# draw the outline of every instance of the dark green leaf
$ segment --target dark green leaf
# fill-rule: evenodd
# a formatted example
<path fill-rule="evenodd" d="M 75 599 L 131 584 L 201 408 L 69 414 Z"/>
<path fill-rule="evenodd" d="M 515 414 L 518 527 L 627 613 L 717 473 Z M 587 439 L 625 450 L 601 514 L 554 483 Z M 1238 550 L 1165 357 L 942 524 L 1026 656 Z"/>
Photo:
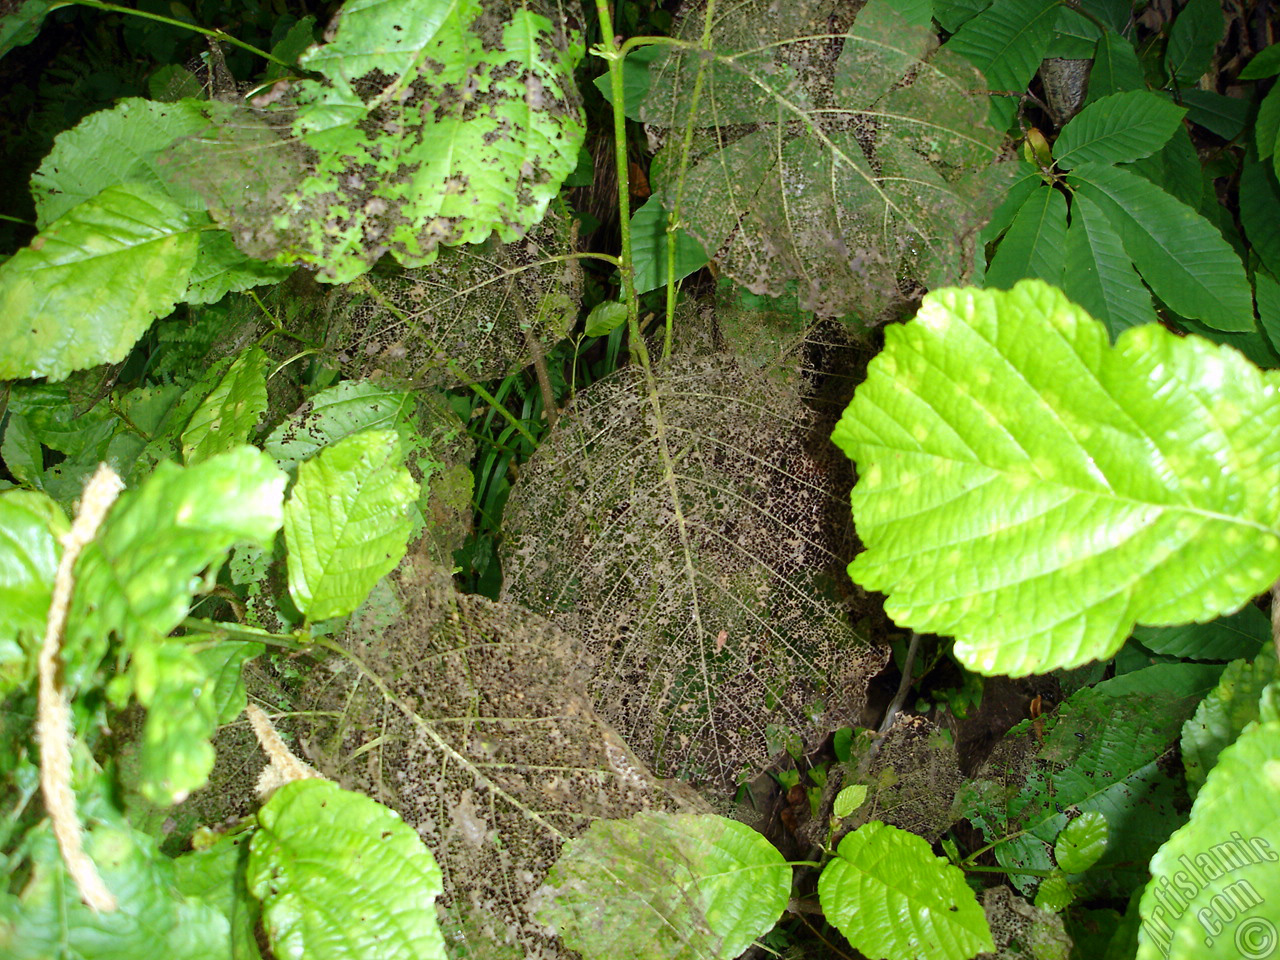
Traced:
<path fill-rule="evenodd" d="M 1101 164 L 1087 164 L 1076 169 L 1068 178 L 1079 192 L 1098 204 L 1121 237 L 1126 250 L 1148 284 L 1169 307 L 1185 317 L 1199 319 L 1216 328 L 1230 332 L 1252 328 L 1252 307 L 1250 290 L 1240 259 L 1210 222 L 1151 183 L 1127 171 Z"/>
<path fill-rule="evenodd" d="M 1146 85 L 1142 67 L 1130 41 L 1118 33 L 1108 30 L 1098 42 L 1085 101 L 1088 104 L 1118 92 L 1144 90 Z"/>
<path fill-rule="evenodd" d="M 1073 201 L 1071 224 L 1066 240 L 1062 288 L 1072 300 L 1084 307 L 1091 315 L 1105 323 L 1113 341 L 1127 328 L 1157 321 L 1150 294 L 1140 281 L 1118 235 L 1098 206 L 1086 196 L 1078 194 Z"/>
<path fill-rule="evenodd" d="M 1185 110 L 1146 91 L 1131 91 L 1111 95 L 1092 102 L 1064 126 L 1054 146 L 1054 156 L 1057 166 L 1064 170 L 1089 162 L 1115 163 L 1130 161 L 1149 156 L 1162 148 L 1178 128 Z"/>
<path fill-rule="evenodd" d="M 1256 54 L 1239 74 L 1239 80 L 1255 80 L 1280 74 L 1280 44 L 1273 43 Z"/>
<path fill-rule="evenodd" d="M 1198 155 L 1185 125 L 1180 124 L 1164 147 L 1149 157 L 1128 164 L 1125 168 L 1137 173 L 1169 193 L 1181 202 L 1194 209 L 1200 208 L 1205 186 L 1205 175 Z"/>
<path fill-rule="evenodd" d="M 19 0 L 17 7 L 0 15 L 0 57 L 13 49 L 30 43 L 38 34 L 45 16 L 53 9 L 60 5 L 52 0 Z"/>
<path fill-rule="evenodd" d="M 1254 274 L 1255 300 L 1258 314 L 1262 328 L 1274 349 L 1280 354 L 1280 284 L 1260 267 Z"/>
<path fill-rule="evenodd" d="M 632 249 L 635 273 L 634 280 L 636 293 L 642 293 L 667 285 L 667 253 L 669 236 L 667 214 L 660 197 L 655 195 L 634 213 L 631 221 Z M 675 253 L 675 279 L 680 280 L 706 265 L 710 259 L 700 244 L 684 230 L 677 229 L 674 233 L 676 246 Z"/>
<path fill-rule="evenodd" d="M 935 18 L 948 33 L 955 33 L 967 21 L 988 8 L 991 4 L 991 0 L 934 0 L 933 6 Z"/>
<path fill-rule="evenodd" d="M 630 119 L 637 121 L 642 120 L 641 109 L 646 95 L 650 87 L 650 65 L 656 60 L 661 60 L 667 56 L 666 46 L 657 44 L 640 47 L 629 52 L 622 62 L 623 78 L 623 92 L 625 103 L 625 115 Z M 612 87 L 610 74 L 607 72 L 594 79 L 594 84 L 606 101 L 612 104 Z M 613 162 L 611 155 L 608 162 Z"/>
<path fill-rule="evenodd" d="M 1272 166 L 1259 162 L 1251 152 L 1245 159 L 1241 172 L 1239 196 L 1240 220 L 1251 247 L 1273 276 L 1280 277 L 1280 183 Z"/>
<path fill-rule="evenodd" d="M 1226 24 L 1220 0 L 1189 0 L 1178 15 L 1171 30 L 1165 58 L 1165 67 L 1169 76 L 1182 86 L 1194 86 L 1208 68 L 1217 45 L 1225 30 Z"/>
<path fill-rule="evenodd" d="M 1272 158 L 1278 175 L 1280 175 L 1280 83 L 1276 83 L 1264 99 L 1259 108 L 1255 126 L 1255 136 L 1258 155 L 1260 159 Z"/>
<path fill-rule="evenodd" d="M 1254 605 L 1246 605 L 1239 612 L 1202 624 L 1186 624 L 1169 627 L 1136 627 L 1132 636 L 1149 650 L 1156 654 L 1192 660 L 1227 660 L 1255 657 L 1261 644 L 1270 640 L 1270 620 Z"/>
<path fill-rule="evenodd" d="M 1002 130 L 1010 124 L 1017 109 L 1018 100 L 1043 60 L 1053 35 L 1053 27 L 1058 15 L 1058 4 L 1052 0 L 996 0 L 989 8 L 963 25 L 946 45 L 947 49 L 966 58 L 983 73 L 993 94 L 992 113 L 994 125 Z"/>
<path fill-rule="evenodd" d="M 258 902 L 249 894 L 245 880 L 250 835 L 246 833 L 220 837 L 211 847 L 186 853 L 174 860 L 175 882 L 178 890 L 190 899 L 202 901 L 220 912 L 228 921 L 231 933 L 230 960 L 261 960 L 254 933 L 260 914 Z"/>
<path fill-rule="evenodd" d="M 1248 121 L 1251 105 L 1249 101 L 1195 88 L 1181 90 L 1180 97 L 1188 109 L 1188 120 L 1226 140 L 1233 140 L 1240 134 Z"/>
<path fill-rule="evenodd" d="M 1031 277 L 1040 278 L 1055 284 L 1060 281 L 1062 269 L 1062 255 L 1067 235 L 1066 198 L 1061 192 L 1047 185 L 1041 185 L 1022 205 L 1000 244 L 986 274 L 986 286 L 1007 289 L 1020 279 Z"/>

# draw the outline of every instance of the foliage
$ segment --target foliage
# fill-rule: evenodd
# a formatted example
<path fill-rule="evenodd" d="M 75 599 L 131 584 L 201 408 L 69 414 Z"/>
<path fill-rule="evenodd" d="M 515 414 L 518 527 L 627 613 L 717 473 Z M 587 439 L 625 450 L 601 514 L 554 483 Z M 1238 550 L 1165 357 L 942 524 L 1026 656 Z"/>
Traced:
<path fill-rule="evenodd" d="M 1139 956 L 1261 955 L 1274 885 L 1277 641 L 1254 597 L 1277 581 L 1275 367 L 1280 366 L 1279 58 L 1212 0 L 1190 0 L 1170 17 L 1117 0 L 898 0 L 684 5 L 674 18 L 652 0 L 596 4 L 348 0 L 322 35 L 304 5 L 56 3 L 0 4 L 0 63 L 38 66 L 0 111 L 6 124 L 41 100 L 18 170 L 34 172 L 22 238 L 1 265 L 0 718 L 9 748 L 0 752 L 0 952 L 18 957 L 735 957 L 747 951 L 900 958 Z M 579 208 L 608 154 L 616 208 L 617 244 Z M 886 710 L 873 687 L 893 645 L 902 685 Z M 254 791 L 250 769 L 259 746 L 271 762 Z"/>

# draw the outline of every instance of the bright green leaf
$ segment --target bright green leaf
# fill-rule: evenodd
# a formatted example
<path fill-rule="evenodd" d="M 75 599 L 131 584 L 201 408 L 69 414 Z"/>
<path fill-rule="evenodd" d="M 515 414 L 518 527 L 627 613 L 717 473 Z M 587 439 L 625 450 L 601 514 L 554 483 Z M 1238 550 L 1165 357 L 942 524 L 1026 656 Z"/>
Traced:
<path fill-rule="evenodd" d="M 1108 29 L 1099 40 L 1090 74 L 1085 103 L 1090 104 L 1106 97 L 1120 92 L 1145 90 L 1146 86 L 1143 70 L 1136 53 L 1130 41 L 1118 33 Z"/>
<path fill-rule="evenodd" d="M 628 820 L 597 820 L 584 835 L 567 843 L 547 879 L 548 895 L 538 913 L 539 920 L 555 928 L 567 945 L 588 957 L 639 960 L 732 960 L 774 925 L 788 903 L 792 873 L 781 854 L 764 837 L 746 825 L 714 815 L 641 813 Z"/>
<path fill-rule="evenodd" d="M 1252 658 L 1233 661 L 1223 673 L 1217 687 L 1200 702 L 1194 715 L 1185 722 L 1182 729 L 1181 749 L 1188 790 L 1193 800 L 1217 763 L 1221 752 L 1234 742 L 1248 724 L 1261 718 L 1260 699 L 1264 690 L 1280 678 L 1274 646 L 1267 642 Z"/>
<path fill-rule="evenodd" d="M 1087 106 L 1063 128 L 1054 146 L 1054 157 L 1059 168 L 1067 170 L 1084 163 L 1094 162 L 1111 163 L 1125 162 L 1149 156 L 1162 148 L 1178 128 L 1185 109 L 1146 91 L 1131 91 L 1111 95 L 1095 101 Z"/>
<path fill-rule="evenodd" d="M 667 254 L 669 238 L 667 214 L 659 196 L 653 196 L 633 214 L 631 223 L 632 247 L 635 274 L 634 281 L 637 294 L 665 286 L 667 282 Z M 675 279 L 680 280 L 706 265 L 710 259 L 698 241 L 678 228 L 675 232 Z"/>
<path fill-rule="evenodd" d="M 1208 956 L 1266 957 L 1275 945 L 1274 904 L 1280 901 L 1280 800 L 1276 757 L 1280 756 L 1280 723 L 1252 724 L 1233 745 L 1224 750 L 1193 805 L 1189 822 L 1174 833 L 1150 861 L 1152 879 L 1141 896 L 1138 960 L 1199 960 Z M 1206 928 L 1207 917 L 1215 926 Z"/>
<path fill-rule="evenodd" d="M 18 897 L 0 893 L 0 953 L 8 960 L 202 960 L 227 955 L 229 932 L 226 919 L 208 904 L 184 897 L 175 889 L 172 860 L 156 852 L 152 839 L 123 825 L 95 824 L 88 831 L 84 847 L 119 906 L 115 911 L 97 913 L 82 903 L 75 885 L 67 873 L 47 822 L 36 830 L 32 852 L 35 868 Z"/>
<path fill-rule="evenodd" d="M 1194 337 L 1180 339 L 1156 324 L 1130 328 L 1110 348 L 1105 329 L 1056 289 L 1028 280 L 1009 291 L 942 290 L 928 295 L 914 321 L 886 329 L 886 342 L 832 436 L 857 464 L 860 478 L 851 500 L 864 551 L 850 565 L 850 576 L 863 587 L 888 593 L 885 609 L 899 626 L 956 637 L 955 654 L 964 666 L 981 673 L 1027 674 L 1112 656 L 1137 623 L 1156 625 L 1206 619 L 1237 609 L 1280 576 L 1280 519 L 1272 492 L 1280 457 L 1280 375 L 1260 372 L 1234 351 Z"/>
<path fill-rule="evenodd" d="M 241 445 L 250 439 L 250 433 L 267 406 L 266 374 L 272 360 L 259 346 L 253 346 L 238 356 L 219 382 L 197 408 L 181 437 L 184 461 L 189 465 L 197 463 Z"/>
<path fill-rule="evenodd" d="M 345 960 L 376 957 L 380 960 L 445 960 L 446 955 L 433 901 L 443 891 L 440 869 L 416 832 L 387 807 L 322 779 L 293 781 L 280 788 L 258 814 L 259 830 L 253 835 L 246 877 L 251 892 L 262 901 L 263 921 L 274 955 L 281 960 Z"/>
<path fill-rule="evenodd" d="M 896 960 L 968 960 L 979 952 L 995 950 L 985 914 L 964 879 L 964 873 L 943 858 L 934 855 L 926 839 L 874 820 L 844 837 L 818 880 L 818 896 L 826 917 L 858 951 L 871 957 L 892 957 Z"/>
<path fill-rule="evenodd" d="M 8 490 L 0 494 L 0 638 L 14 638 L 23 632 L 43 638 L 52 592 L 53 581 L 62 551 L 58 538 L 69 530 L 69 523 L 59 507 L 45 494 L 32 491 Z"/>
<path fill-rule="evenodd" d="M 993 95 L 992 114 L 994 125 L 1001 130 L 1010 124 L 1017 109 L 1018 99 L 1039 67 L 1049 46 L 1058 14 L 1058 4 L 1052 0 L 996 0 L 985 11 L 963 24 L 946 45 L 947 49 L 966 58 L 982 72 Z"/>
<path fill-rule="evenodd" d="M 843 819 L 849 816 L 865 802 L 868 790 L 867 786 L 862 784 L 854 784 L 842 788 L 835 798 L 833 809 L 834 816 L 839 819 Z"/>
<path fill-rule="evenodd" d="M 1068 823 L 1059 834 L 1055 844 L 1054 855 L 1059 866 L 1068 874 L 1081 873 L 1088 869 L 1101 858 L 1107 847 L 1109 831 L 1108 823 L 1104 815 L 1097 811 L 1086 811 Z"/>
<path fill-rule="evenodd" d="M 1041 882 L 1036 891 L 1034 899 L 1034 906 L 1038 909 L 1058 913 L 1066 909 L 1075 899 L 1075 894 L 1065 876 L 1055 872 Z"/>
<path fill-rule="evenodd" d="M 321 451 L 315 458 L 299 465 L 298 478 L 284 512 L 284 530 L 287 549 L 290 594 L 299 610 L 314 622 L 350 613 L 362 603 L 376 582 L 403 558 L 413 525 L 409 508 L 419 495 L 418 486 L 402 463 L 403 452 L 397 434 L 386 429 L 359 433 Z"/>
<path fill-rule="evenodd" d="M 197 239 L 188 213 L 165 197 L 145 187 L 127 184 L 110 188 L 66 213 L 0 267 L 0 338 L 7 346 L 0 358 L 0 379 L 44 376 L 59 380 L 76 370 L 122 359 L 156 317 L 167 314 L 184 294 L 196 255 Z"/>
<path fill-rule="evenodd" d="M 1085 164 L 1075 169 L 1067 179 L 1079 193 L 1098 204 L 1123 241 L 1124 247 L 1148 284 L 1171 309 L 1184 316 L 1200 320 L 1217 329 L 1231 332 L 1252 328 L 1252 298 L 1242 263 L 1232 248 L 1208 221 L 1151 183 L 1125 170 L 1103 164 Z"/>
<path fill-rule="evenodd" d="M 598 304 L 592 309 L 585 322 L 584 334 L 589 337 L 595 337 L 606 336 L 627 321 L 627 305 L 614 301 L 605 301 Z"/>
<path fill-rule="evenodd" d="M 986 274 L 985 286 L 1006 289 L 1019 280 L 1030 277 L 1044 279 L 1051 283 L 1059 282 L 1062 271 L 1062 253 L 1067 237 L 1067 207 L 1065 195 L 1048 185 L 1041 185 L 1022 205 L 1000 244 Z"/>
<path fill-rule="evenodd" d="M 1142 284 L 1118 235 L 1097 205 L 1086 196 L 1076 195 L 1072 205 L 1072 220 L 1066 239 L 1062 287 L 1070 299 L 1084 307 L 1091 315 L 1105 323 L 1113 340 L 1127 328 L 1157 321 L 1149 292 Z"/>
<path fill-rule="evenodd" d="M 1165 57 L 1165 67 L 1168 75 L 1180 85 L 1193 86 L 1208 69 L 1217 45 L 1225 32 L 1226 24 L 1220 0 L 1188 0 L 1177 16 L 1171 29 Z"/>
<path fill-rule="evenodd" d="M 269 547 L 282 523 L 282 500 L 286 477 L 263 452 L 246 446 L 187 468 L 163 461 L 141 487 L 123 492 L 109 514 L 96 540 L 86 547 L 76 566 L 77 586 L 68 623 L 69 657 L 78 662 L 76 640 L 83 641 L 90 668 L 112 631 L 129 643 L 166 636 L 182 621 L 205 568 L 220 566 L 232 546 L 244 542 Z"/>

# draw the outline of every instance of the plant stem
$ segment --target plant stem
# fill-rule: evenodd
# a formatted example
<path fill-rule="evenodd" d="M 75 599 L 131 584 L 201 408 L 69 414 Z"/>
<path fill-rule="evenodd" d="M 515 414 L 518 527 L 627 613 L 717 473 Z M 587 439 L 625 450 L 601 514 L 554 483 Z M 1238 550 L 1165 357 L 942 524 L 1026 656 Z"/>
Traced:
<path fill-rule="evenodd" d="M 125 14 L 151 20 L 204 35 L 218 42 L 225 42 L 254 54 L 293 72 L 300 71 L 298 65 L 289 63 L 220 30 L 207 28 L 162 15 L 97 0 L 66 0 L 66 2 L 54 5 L 51 9 L 57 9 L 62 6 L 82 6 L 109 12 Z"/>
<path fill-rule="evenodd" d="M 602 44 L 593 51 L 607 61 L 611 85 L 621 242 L 620 270 L 624 299 L 627 306 L 630 351 L 647 371 L 650 367 L 648 352 L 640 331 L 637 296 L 634 285 L 634 265 L 630 227 L 629 172 L 628 167 L 625 122 L 625 98 L 622 68 L 622 56 L 614 32 L 607 0 L 595 0 L 602 34 Z"/>
<path fill-rule="evenodd" d="M 180 625 L 187 629 L 223 639 L 247 642 L 258 642 L 295 651 L 308 650 L 312 645 L 294 636 L 277 634 L 254 627 L 187 616 Z"/>

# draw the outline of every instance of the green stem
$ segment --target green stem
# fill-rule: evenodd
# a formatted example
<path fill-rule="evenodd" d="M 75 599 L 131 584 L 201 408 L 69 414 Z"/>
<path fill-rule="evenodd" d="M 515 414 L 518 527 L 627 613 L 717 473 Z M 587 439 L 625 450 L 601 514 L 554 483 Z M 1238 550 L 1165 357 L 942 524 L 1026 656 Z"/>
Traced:
<path fill-rule="evenodd" d="M 962 869 L 967 872 L 985 872 L 998 873 L 1007 875 L 1030 876 L 1045 878 L 1052 876 L 1055 871 L 1031 869 L 1012 870 L 1001 867 L 972 865 L 962 865 Z"/>
<path fill-rule="evenodd" d="M 593 52 L 607 61 L 611 86 L 621 243 L 621 256 L 620 271 L 624 297 L 628 313 L 629 347 L 632 355 L 646 370 L 650 368 L 650 359 L 639 327 L 638 300 L 634 286 L 634 264 L 630 226 L 629 173 L 627 163 L 627 151 L 625 121 L 625 97 L 622 66 L 622 55 L 615 36 L 607 0 L 595 0 L 603 42 Z"/>
<path fill-rule="evenodd" d="M 51 9 L 57 9 L 63 6 L 83 6 L 104 11 L 131 15 L 202 34 L 218 42 L 225 42 L 254 54 L 293 72 L 300 71 L 298 65 L 289 63 L 217 29 L 210 29 L 162 15 L 105 2 L 101 0 L 67 0 L 63 3 L 55 4 Z"/>
<path fill-rule="evenodd" d="M 310 649 L 311 644 L 302 640 L 297 636 L 277 634 L 254 627 L 192 617 L 186 617 L 181 625 L 188 630 L 201 632 L 217 638 L 248 642 L 257 642 L 297 651 Z"/>

